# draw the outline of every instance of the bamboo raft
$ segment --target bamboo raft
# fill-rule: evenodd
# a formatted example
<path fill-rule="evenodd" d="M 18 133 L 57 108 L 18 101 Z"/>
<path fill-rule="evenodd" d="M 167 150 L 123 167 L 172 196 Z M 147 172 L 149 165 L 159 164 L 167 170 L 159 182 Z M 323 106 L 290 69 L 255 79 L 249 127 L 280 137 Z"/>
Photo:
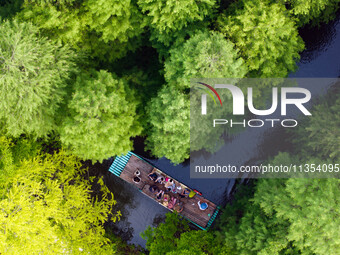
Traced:
<path fill-rule="evenodd" d="M 147 176 L 154 171 L 157 175 L 174 180 L 175 185 L 181 190 L 188 190 L 193 191 L 190 188 L 174 179 L 152 165 L 137 155 L 131 152 L 124 156 L 116 157 L 109 169 L 110 172 L 136 187 L 144 194 L 157 202 L 171 211 L 174 209 L 169 209 L 163 202 L 157 200 L 155 194 L 150 191 L 149 187 L 156 185 L 159 190 L 163 190 L 167 194 L 181 202 L 183 209 L 179 214 L 187 219 L 202 230 L 206 230 L 211 226 L 219 211 L 219 207 L 210 201 L 206 199 L 197 192 L 193 197 L 185 196 L 176 192 L 169 191 L 165 188 L 164 184 L 156 183 Z M 140 173 L 139 177 L 141 181 L 137 183 L 133 181 L 137 169 Z M 204 210 L 200 210 L 198 203 L 207 203 L 208 208 Z"/>

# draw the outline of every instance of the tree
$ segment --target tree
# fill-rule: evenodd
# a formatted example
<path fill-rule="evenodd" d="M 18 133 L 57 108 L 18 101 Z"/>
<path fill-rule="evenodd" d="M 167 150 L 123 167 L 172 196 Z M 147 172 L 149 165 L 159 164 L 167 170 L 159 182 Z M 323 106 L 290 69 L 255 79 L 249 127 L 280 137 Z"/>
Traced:
<path fill-rule="evenodd" d="M 175 255 L 179 254 L 184 255 L 198 254 L 202 255 L 209 254 L 217 254 L 215 255 L 221 254 L 225 255 L 230 254 L 228 250 L 223 248 L 215 237 L 213 232 L 209 232 L 200 230 L 193 230 L 186 232 L 182 233 L 178 239 L 175 239 L 175 247 L 172 251 L 171 248 L 165 255 Z"/>
<path fill-rule="evenodd" d="M 175 248 L 174 242 L 180 235 L 182 233 L 189 230 L 189 227 L 186 221 L 182 220 L 177 214 L 173 213 L 168 213 L 166 216 L 165 222 L 160 224 L 157 228 L 151 228 L 150 226 L 141 234 L 142 238 L 147 240 L 146 247 L 150 252 L 150 255 L 165 254 Z"/>
<path fill-rule="evenodd" d="M 218 225 L 221 230 L 216 235 L 222 235 L 225 241 L 224 246 L 230 250 L 230 254 L 245 254 L 272 254 L 295 254 L 291 248 L 291 245 L 286 236 L 287 232 L 288 222 L 281 221 L 272 214 L 265 214 L 259 205 L 253 203 L 252 199 L 254 191 L 254 187 L 245 186 L 241 186 L 237 193 L 232 205 L 227 205 L 219 219 Z"/>
<path fill-rule="evenodd" d="M 23 0 L 2 0 L 0 4 L 0 16 L 2 19 L 6 19 L 11 17 L 15 15 L 20 10 Z"/>
<path fill-rule="evenodd" d="M 339 162 L 340 156 L 340 150 L 339 146 L 340 140 L 340 130 L 339 132 L 340 118 L 339 114 L 340 108 L 340 94 L 338 92 L 331 94 L 331 96 L 325 99 L 319 104 L 314 107 L 312 111 L 312 117 L 305 120 L 296 131 L 295 139 L 295 143 L 300 149 L 300 154 L 304 155 L 305 159 L 314 156 L 325 160 L 329 159 L 336 163 Z"/>
<path fill-rule="evenodd" d="M 23 134 L 31 134 L 38 137 L 44 136 L 50 132 L 55 128 L 55 116 L 59 106 L 63 100 L 65 92 L 64 90 L 71 73 L 76 70 L 74 62 L 75 58 L 75 54 L 67 47 L 60 47 L 46 38 L 42 37 L 38 34 L 38 29 L 29 23 L 20 23 L 16 21 L 6 21 L 0 24 L 0 118 L 4 123 L 4 127 L 9 135 L 17 137 Z"/>
<path fill-rule="evenodd" d="M 223 14 L 218 20 L 219 29 L 223 33 L 233 42 L 240 51 L 247 64 L 251 77 L 286 77 L 289 72 L 296 70 L 296 61 L 300 58 L 299 54 L 304 48 L 304 44 L 298 33 L 296 25 L 286 11 L 282 4 L 274 3 L 270 3 L 267 1 L 253 1 L 243 0 L 232 5 L 227 13 Z"/>
<path fill-rule="evenodd" d="M 92 71 L 88 74 L 85 73 L 78 76 L 74 85 L 74 92 L 68 106 L 68 114 L 63 123 L 60 132 L 60 138 L 63 146 L 82 159 L 88 159 L 101 161 L 112 156 L 126 153 L 132 149 L 132 142 L 129 138 L 139 135 L 142 130 L 136 114 L 136 102 L 132 93 L 126 89 L 126 85 L 123 80 L 108 72 L 101 70 L 100 72 Z"/>
<path fill-rule="evenodd" d="M 270 179 L 262 180 L 257 186 L 257 190 L 254 197 L 254 202 L 260 206 L 266 214 L 275 214 L 278 219 L 282 222 L 289 222 L 287 238 L 298 248 L 302 251 L 306 248 L 316 254 L 337 254 L 340 250 L 340 235 L 339 228 L 340 220 L 339 202 L 340 179 L 314 179 L 300 178 L 298 179 L 289 179 L 285 182 Z"/>
<path fill-rule="evenodd" d="M 104 230 L 102 225 L 111 214 L 112 206 L 116 203 L 113 196 L 103 184 L 101 179 L 97 180 L 101 187 L 101 193 L 100 197 L 90 191 L 91 183 L 96 182 L 93 178 L 89 180 L 82 178 L 87 169 L 80 167 L 80 162 L 73 156 L 68 156 L 63 152 L 51 155 L 46 155 L 27 160 L 23 160 L 19 167 L 15 167 L 15 174 L 7 178 L 1 185 L 0 218 L 0 252 L 6 254 L 16 254 L 24 252 L 29 254 L 44 253 L 51 253 L 55 254 L 66 253 L 79 254 L 84 252 L 94 254 L 112 254 L 113 244 L 103 236 Z M 113 214 L 113 221 L 120 217 L 120 213 Z"/>
<path fill-rule="evenodd" d="M 190 122 L 189 117 L 190 113 L 189 106 L 189 99 L 187 94 L 172 88 L 164 86 L 154 99 L 153 97 L 147 106 L 146 111 L 150 126 L 146 140 L 147 149 L 151 150 L 151 153 L 157 157 L 165 157 L 169 159 L 174 163 L 179 163 L 189 158 L 190 144 L 190 127 L 189 129 Z"/>
<path fill-rule="evenodd" d="M 141 9 L 143 13 L 147 15 L 147 20 L 149 25 L 151 29 L 152 37 L 155 37 L 167 46 L 169 46 L 169 41 L 167 36 L 188 26 L 188 24 L 203 20 L 205 17 L 210 15 L 214 9 L 216 4 L 216 0 L 205 0 L 201 1 L 193 0 L 146 0 L 138 0 L 138 5 Z"/>
<path fill-rule="evenodd" d="M 310 22 L 314 25 L 318 24 L 321 22 L 327 22 L 334 18 L 335 14 L 339 7 L 339 0 L 284 0 L 288 4 L 288 8 L 293 15 L 297 17 L 299 26 L 305 25 Z"/>
<path fill-rule="evenodd" d="M 165 78 L 169 85 L 181 89 L 185 89 L 190 88 L 190 78 L 243 78 L 247 72 L 243 59 L 238 56 L 238 51 L 231 42 L 225 39 L 222 34 L 215 32 L 202 32 L 200 31 L 180 46 L 170 50 L 170 56 L 164 63 Z"/>
<path fill-rule="evenodd" d="M 55 1 L 47 0 L 39 1 L 25 0 L 24 8 L 19 16 L 24 20 L 31 20 L 35 24 L 50 37 L 57 41 L 70 44 L 80 50 L 89 52 L 92 57 L 96 57 L 103 61 L 112 61 L 118 58 L 125 56 L 128 51 L 136 49 L 139 45 L 138 41 L 139 37 L 143 32 L 145 22 L 134 1 L 118 1 L 120 0 L 108 1 L 101 0 L 97 1 L 92 0 L 70 1 Z"/>

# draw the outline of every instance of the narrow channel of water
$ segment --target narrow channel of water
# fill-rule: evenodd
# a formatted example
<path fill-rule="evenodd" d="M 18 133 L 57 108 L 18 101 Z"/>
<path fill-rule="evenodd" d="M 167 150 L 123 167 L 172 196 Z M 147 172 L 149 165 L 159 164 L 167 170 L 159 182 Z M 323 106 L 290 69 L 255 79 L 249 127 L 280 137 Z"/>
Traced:
<path fill-rule="evenodd" d="M 105 182 L 114 194 L 117 201 L 117 209 L 121 210 L 123 217 L 118 223 L 111 224 L 114 232 L 130 243 L 145 246 L 145 242 L 139 235 L 148 225 L 155 226 L 163 220 L 168 210 L 164 208 L 145 196 L 132 186 L 128 184 L 112 174 L 108 172 L 105 176 Z M 330 77 L 332 78 L 340 76 L 340 16 L 338 11 L 337 19 L 319 28 L 307 29 L 300 30 L 301 35 L 306 43 L 306 50 L 302 53 L 297 72 L 291 74 L 289 77 Z M 151 158 L 144 150 L 143 141 L 141 140 L 136 145 L 135 152 L 149 160 L 153 164 L 160 169 L 186 185 L 202 192 L 204 196 L 219 205 L 224 205 L 233 189 L 236 179 L 190 179 L 189 163 L 188 162 L 175 166 L 166 158 L 156 159 Z M 274 155 L 281 150 L 285 150 L 290 146 L 286 143 L 282 143 L 281 133 L 279 129 L 272 129 L 265 131 L 261 131 L 257 129 L 248 130 L 246 138 L 241 135 L 236 136 L 232 141 L 232 150 L 230 154 L 231 157 L 237 157 L 243 163 L 255 162 L 269 155 Z M 312 95 L 324 95 L 330 87 L 312 87 Z M 109 160 L 103 167 L 108 169 L 110 162 Z M 244 139 L 248 139 L 245 144 Z M 243 145 L 247 144 L 247 148 Z"/>

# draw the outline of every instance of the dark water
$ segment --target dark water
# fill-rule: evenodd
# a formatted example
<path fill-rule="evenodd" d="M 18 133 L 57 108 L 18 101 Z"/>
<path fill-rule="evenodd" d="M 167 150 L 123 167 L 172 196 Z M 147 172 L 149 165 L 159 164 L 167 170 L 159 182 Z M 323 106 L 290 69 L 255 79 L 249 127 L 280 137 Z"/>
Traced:
<path fill-rule="evenodd" d="M 119 178 L 107 172 L 105 179 L 106 183 L 113 192 L 117 201 L 117 209 L 121 210 L 123 215 L 122 219 L 117 223 L 111 225 L 115 233 L 120 235 L 124 239 L 131 243 L 145 246 L 145 241 L 138 235 L 148 226 L 155 226 L 163 220 L 168 210 L 164 208 L 145 196 L 132 186 L 123 181 Z M 332 78 L 340 76 L 340 16 L 338 12 L 336 20 L 319 28 L 306 28 L 301 30 L 300 33 L 304 40 L 306 45 L 306 50 L 302 53 L 300 61 L 298 65 L 298 70 L 288 77 L 330 77 Z M 137 139 L 135 148 L 135 152 L 144 157 L 157 167 L 183 183 L 202 192 L 204 196 L 219 205 L 225 205 L 235 185 L 235 179 L 190 179 L 189 162 L 174 166 L 167 158 L 155 159 L 151 158 L 144 150 L 143 145 L 143 141 Z M 243 142 L 245 138 L 241 136 L 237 137 L 233 140 L 233 149 L 230 154 L 239 157 L 242 162 L 255 162 L 265 156 L 277 154 L 278 151 L 287 149 L 290 145 L 283 141 L 282 133 L 278 128 L 260 132 L 257 128 L 247 134 L 247 142 Z M 323 87 L 313 87 L 311 91 L 313 95 L 324 95 L 329 88 L 327 85 Z M 243 145 L 247 143 L 247 148 Z M 104 167 L 108 167 L 110 162 Z"/>

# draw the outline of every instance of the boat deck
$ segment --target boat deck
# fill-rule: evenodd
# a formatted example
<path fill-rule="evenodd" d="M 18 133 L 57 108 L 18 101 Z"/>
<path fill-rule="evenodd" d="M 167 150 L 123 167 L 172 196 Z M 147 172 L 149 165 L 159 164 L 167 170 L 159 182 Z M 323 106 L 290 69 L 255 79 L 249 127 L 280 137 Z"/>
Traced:
<path fill-rule="evenodd" d="M 169 209 L 166 205 L 164 205 L 162 200 L 157 200 L 155 194 L 148 189 L 152 185 L 156 185 L 159 190 L 163 190 L 164 192 L 172 197 L 176 198 L 177 202 L 182 202 L 183 210 L 179 214 L 186 218 L 202 229 L 205 229 L 209 227 L 215 218 L 218 212 L 217 206 L 213 203 L 198 194 L 191 198 L 190 199 L 187 195 L 183 197 L 176 192 L 176 193 L 167 190 L 164 184 L 156 183 L 148 177 L 148 174 L 153 171 L 159 176 L 167 177 L 174 180 L 176 187 L 180 186 L 180 190 L 191 189 L 167 175 L 144 160 L 133 154 L 130 154 L 128 158 L 122 159 L 122 162 L 116 162 L 111 166 L 110 171 L 129 183 L 130 183 L 140 189 L 144 194 L 153 199 L 161 205 L 172 211 L 174 209 Z M 140 176 L 141 181 L 136 184 L 133 180 L 136 169 L 140 171 Z M 208 208 L 205 210 L 200 210 L 198 204 L 199 200 L 202 204 L 204 202 L 208 204 Z M 120 164 L 121 170 L 117 172 Z"/>

